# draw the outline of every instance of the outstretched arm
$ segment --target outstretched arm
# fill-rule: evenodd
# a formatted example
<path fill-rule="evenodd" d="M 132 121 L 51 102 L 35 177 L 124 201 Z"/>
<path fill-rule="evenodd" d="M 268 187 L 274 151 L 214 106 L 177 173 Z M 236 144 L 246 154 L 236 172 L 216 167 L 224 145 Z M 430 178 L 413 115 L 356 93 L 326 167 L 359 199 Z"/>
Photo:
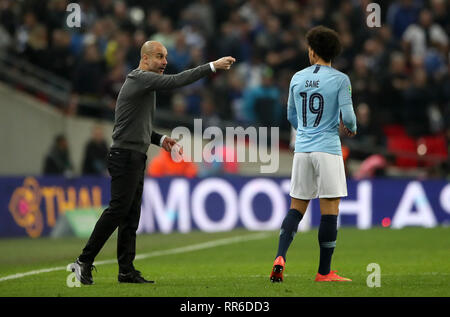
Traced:
<path fill-rule="evenodd" d="M 178 74 L 172 75 L 165 75 L 159 74 L 152 72 L 143 71 L 142 75 L 144 79 L 144 85 L 146 89 L 157 90 L 161 90 L 172 89 L 184 86 L 194 82 L 207 75 L 218 70 L 228 70 L 235 61 L 233 57 L 227 56 L 229 57 L 223 57 L 213 62 L 208 63 L 189 70 L 184 71 Z"/>

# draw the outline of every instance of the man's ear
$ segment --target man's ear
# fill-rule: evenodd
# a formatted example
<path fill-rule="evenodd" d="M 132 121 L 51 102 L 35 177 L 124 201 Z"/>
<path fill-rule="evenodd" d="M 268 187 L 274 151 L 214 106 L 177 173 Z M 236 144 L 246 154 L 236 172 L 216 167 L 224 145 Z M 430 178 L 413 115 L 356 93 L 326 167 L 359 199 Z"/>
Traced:
<path fill-rule="evenodd" d="M 318 59 L 318 57 L 314 50 L 310 50 L 312 51 L 312 56 L 314 60 L 315 63 Z"/>

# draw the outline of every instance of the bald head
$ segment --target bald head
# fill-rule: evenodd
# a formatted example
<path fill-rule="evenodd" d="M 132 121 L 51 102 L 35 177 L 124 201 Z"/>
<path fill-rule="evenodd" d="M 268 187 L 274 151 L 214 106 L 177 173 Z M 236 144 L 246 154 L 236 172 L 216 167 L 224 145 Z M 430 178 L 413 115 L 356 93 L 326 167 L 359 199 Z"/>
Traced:
<path fill-rule="evenodd" d="M 167 50 L 161 42 L 155 41 L 147 41 L 142 45 L 140 53 L 141 57 L 139 68 L 148 71 L 156 72 L 157 73 L 162 74 L 167 64 Z"/>
<path fill-rule="evenodd" d="M 142 46 L 140 51 L 141 57 L 142 58 L 144 54 L 147 55 L 151 55 L 155 48 L 164 48 L 164 47 L 160 42 L 156 41 L 146 41 Z"/>

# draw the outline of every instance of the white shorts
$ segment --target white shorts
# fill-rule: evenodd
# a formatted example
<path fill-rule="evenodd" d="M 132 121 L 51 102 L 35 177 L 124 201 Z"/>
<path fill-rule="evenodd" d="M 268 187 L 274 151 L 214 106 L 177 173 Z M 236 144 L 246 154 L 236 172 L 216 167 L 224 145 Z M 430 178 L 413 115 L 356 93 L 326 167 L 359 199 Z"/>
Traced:
<path fill-rule="evenodd" d="M 297 199 L 308 200 L 316 198 L 334 198 L 347 196 L 347 186 L 344 165 L 342 156 L 321 152 L 312 152 L 308 153 L 295 153 L 294 156 L 292 170 L 290 196 Z"/>

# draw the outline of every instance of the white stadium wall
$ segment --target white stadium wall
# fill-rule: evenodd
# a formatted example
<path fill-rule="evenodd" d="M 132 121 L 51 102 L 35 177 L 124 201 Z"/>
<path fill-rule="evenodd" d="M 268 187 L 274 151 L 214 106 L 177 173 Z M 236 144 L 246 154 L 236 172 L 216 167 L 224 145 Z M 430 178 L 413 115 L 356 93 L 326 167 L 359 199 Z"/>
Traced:
<path fill-rule="evenodd" d="M 70 149 L 70 154 L 76 173 L 80 172 L 84 151 L 84 146 L 90 136 L 92 127 L 96 124 L 103 126 L 107 142 L 111 141 L 112 124 L 108 122 L 100 122 L 91 119 L 67 117 L 63 115 L 49 105 L 39 101 L 32 97 L 17 91 L 3 84 L 0 84 L 0 170 L 0 175 L 39 175 L 42 171 L 44 158 L 52 145 L 54 138 L 57 134 L 64 133 L 67 137 Z"/>

